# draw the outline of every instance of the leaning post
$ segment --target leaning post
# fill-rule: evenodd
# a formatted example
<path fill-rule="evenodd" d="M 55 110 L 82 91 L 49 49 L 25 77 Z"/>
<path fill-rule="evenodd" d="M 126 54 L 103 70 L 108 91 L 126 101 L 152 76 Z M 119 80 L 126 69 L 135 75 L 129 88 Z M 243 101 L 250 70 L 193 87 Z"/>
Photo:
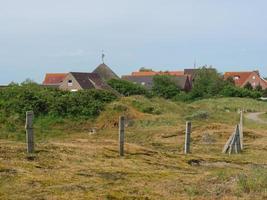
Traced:
<path fill-rule="evenodd" d="M 191 122 L 187 121 L 186 124 L 185 140 L 184 153 L 186 154 L 190 153 L 190 144 L 191 130 L 191 126 L 192 126 Z"/>
<path fill-rule="evenodd" d="M 33 122 L 34 115 L 33 111 L 27 111 L 26 114 L 26 125 L 25 123 L 26 135 L 27 151 L 27 153 L 34 153 L 34 139 Z"/>
<path fill-rule="evenodd" d="M 236 128 L 236 133 L 235 131 L 236 137 L 236 141 L 235 146 L 236 150 L 235 150 L 237 154 L 241 152 L 242 148 L 241 149 L 241 144 L 240 129 L 240 125 L 237 125 Z"/>
<path fill-rule="evenodd" d="M 120 156 L 124 156 L 124 143 L 125 127 L 125 118 L 124 116 L 120 116 L 119 121 L 119 152 Z"/>

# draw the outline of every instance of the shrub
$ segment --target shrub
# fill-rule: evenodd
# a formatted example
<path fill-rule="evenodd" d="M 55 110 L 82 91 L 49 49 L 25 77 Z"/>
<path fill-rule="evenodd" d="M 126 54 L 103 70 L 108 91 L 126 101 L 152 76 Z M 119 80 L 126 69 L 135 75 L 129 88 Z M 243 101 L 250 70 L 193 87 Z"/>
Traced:
<path fill-rule="evenodd" d="M 255 88 L 256 91 L 262 92 L 263 89 L 261 85 L 259 83 Z"/>
<path fill-rule="evenodd" d="M 244 87 L 244 88 L 249 90 L 253 90 L 253 88 L 250 82 L 247 82 Z"/>
<path fill-rule="evenodd" d="M 125 96 L 138 95 L 148 95 L 148 93 L 147 89 L 140 85 L 136 84 L 135 84 L 129 81 L 118 79 L 112 79 L 108 81 L 108 83 L 110 86 L 121 94 Z"/>
<path fill-rule="evenodd" d="M 265 90 L 264 89 L 262 93 L 263 97 L 267 97 L 267 89 L 266 89 Z"/>
<path fill-rule="evenodd" d="M 136 100 L 135 99 L 132 103 L 132 105 L 140 111 L 144 113 L 152 114 L 156 114 L 157 115 L 161 114 L 161 110 L 158 108 L 152 105 L 144 103 L 140 101 Z"/>
<path fill-rule="evenodd" d="M 45 115 L 52 115 L 66 117 L 80 117 L 91 118 L 96 116 L 103 109 L 105 104 L 112 101 L 116 99 L 115 95 L 107 91 L 97 90 L 85 90 L 77 92 L 73 92 L 61 91 L 54 89 L 41 87 L 35 84 L 29 83 L 30 84 L 25 83 L 20 86 L 18 85 L 13 85 L 7 88 L 0 90 L 0 110 L 5 118 L 6 117 L 19 114 L 20 119 L 24 119 L 26 111 L 33 110 L 36 116 Z"/>
<path fill-rule="evenodd" d="M 229 85 L 228 85 L 224 87 L 220 93 L 222 96 L 229 97 L 247 97 L 256 99 L 257 98 L 261 97 L 261 92 L 254 90 L 249 90 L 245 88 L 241 88 Z"/>
<path fill-rule="evenodd" d="M 174 98 L 178 93 L 179 95 L 180 89 L 177 85 L 173 79 L 173 77 L 168 75 L 157 75 L 153 77 L 153 85 L 152 89 L 153 95 L 161 97 L 168 99 Z"/>
<path fill-rule="evenodd" d="M 200 111 L 202 110 L 198 111 L 188 116 L 186 116 L 186 120 L 194 120 L 198 119 L 203 120 L 208 118 L 209 117 L 209 113 L 206 111 Z"/>

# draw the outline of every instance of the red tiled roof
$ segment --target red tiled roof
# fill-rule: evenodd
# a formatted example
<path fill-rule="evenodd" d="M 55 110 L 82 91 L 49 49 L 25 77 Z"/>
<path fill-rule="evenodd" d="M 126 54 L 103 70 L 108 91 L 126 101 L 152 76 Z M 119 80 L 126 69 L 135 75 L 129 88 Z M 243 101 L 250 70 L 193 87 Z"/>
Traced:
<path fill-rule="evenodd" d="M 152 76 L 157 75 L 157 72 L 151 71 L 142 71 L 140 72 L 132 72 L 132 74 L 130 75 L 135 76 Z"/>
<path fill-rule="evenodd" d="M 43 82 L 43 85 L 58 85 L 63 81 L 67 74 L 65 73 L 48 73 L 48 75 L 47 73 Z"/>
<path fill-rule="evenodd" d="M 140 72 L 132 72 L 132 74 L 130 75 L 135 76 L 148 76 L 163 75 L 167 75 L 180 76 L 184 75 L 184 72 L 182 71 L 168 71 L 164 72 L 160 71 L 161 72 L 149 71 L 142 71 Z"/>
<path fill-rule="evenodd" d="M 236 85 L 238 86 L 242 86 L 250 76 L 254 73 L 256 72 L 251 71 L 253 72 L 225 72 L 224 77 L 226 79 L 230 77 L 232 77 L 233 78 Z M 235 79 L 235 77 L 238 77 L 238 79 Z"/>

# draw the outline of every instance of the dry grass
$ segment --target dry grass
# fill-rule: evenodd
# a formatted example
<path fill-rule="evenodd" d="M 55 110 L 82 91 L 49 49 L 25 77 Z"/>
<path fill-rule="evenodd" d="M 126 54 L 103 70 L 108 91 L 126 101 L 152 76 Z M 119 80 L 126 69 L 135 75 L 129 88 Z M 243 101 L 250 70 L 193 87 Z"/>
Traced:
<path fill-rule="evenodd" d="M 224 143 L 233 131 L 238 118 L 235 106 L 251 105 L 251 100 L 229 99 L 210 100 L 197 102 L 188 105 L 184 104 L 177 104 L 159 99 L 154 99 L 148 102 L 141 100 L 145 104 L 149 104 L 161 109 L 161 114 L 147 114 L 141 112 L 131 104 L 137 97 L 123 99 L 116 103 L 123 106 L 109 105 L 106 111 L 99 118 L 96 123 L 98 129 L 97 134 L 91 135 L 86 131 L 70 134 L 68 136 L 43 140 L 36 145 L 37 153 L 31 156 L 25 154 L 25 143 L 8 140 L 0 140 L 0 199 L 110 199 L 238 199 L 263 199 L 267 198 L 266 184 L 265 180 L 267 172 L 267 125 L 259 126 L 253 122 L 245 121 L 245 151 L 240 155 L 234 155 L 230 156 L 221 154 Z M 183 155 L 184 129 L 185 116 L 192 114 L 201 109 L 209 113 L 209 117 L 205 119 L 193 119 L 192 147 L 190 155 Z M 117 118 L 122 112 L 129 117 L 126 130 L 126 151 L 124 159 L 118 156 L 117 131 Z M 258 105 L 257 101 L 254 109 L 262 109 L 267 110 L 267 104 Z"/>

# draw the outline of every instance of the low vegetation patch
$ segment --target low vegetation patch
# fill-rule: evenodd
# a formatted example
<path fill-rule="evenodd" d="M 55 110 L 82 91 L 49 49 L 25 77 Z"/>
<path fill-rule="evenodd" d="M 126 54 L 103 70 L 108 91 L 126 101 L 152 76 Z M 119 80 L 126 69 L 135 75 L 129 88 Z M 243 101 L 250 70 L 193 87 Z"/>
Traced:
<path fill-rule="evenodd" d="M 186 120 L 203 120 L 208 119 L 209 115 L 210 114 L 206 111 L 202 110 L 198 111 L 197 111 L 192 114 L 188 116 L 186 116 Z"/>
<path fill-rule="evenodd" d="M 146 103 L 141 101 L 135 100 L 132 101 L 132 106 L 139 110 L 141 112 L 150 114 L 154 114 L 158 115 L 161 114 L 160 108 L 156 107 L 155 105 Z"/>
<path fill-rule="evenodd" d="M 255 168 L 248 174 L 240 173 L 237 178 L 237 182 L 238 188 L 242 191 L 240 192 L 249 193 L 265 193 L 267 196 L 267 169 L 258 167 L 259 168 Z"/>

